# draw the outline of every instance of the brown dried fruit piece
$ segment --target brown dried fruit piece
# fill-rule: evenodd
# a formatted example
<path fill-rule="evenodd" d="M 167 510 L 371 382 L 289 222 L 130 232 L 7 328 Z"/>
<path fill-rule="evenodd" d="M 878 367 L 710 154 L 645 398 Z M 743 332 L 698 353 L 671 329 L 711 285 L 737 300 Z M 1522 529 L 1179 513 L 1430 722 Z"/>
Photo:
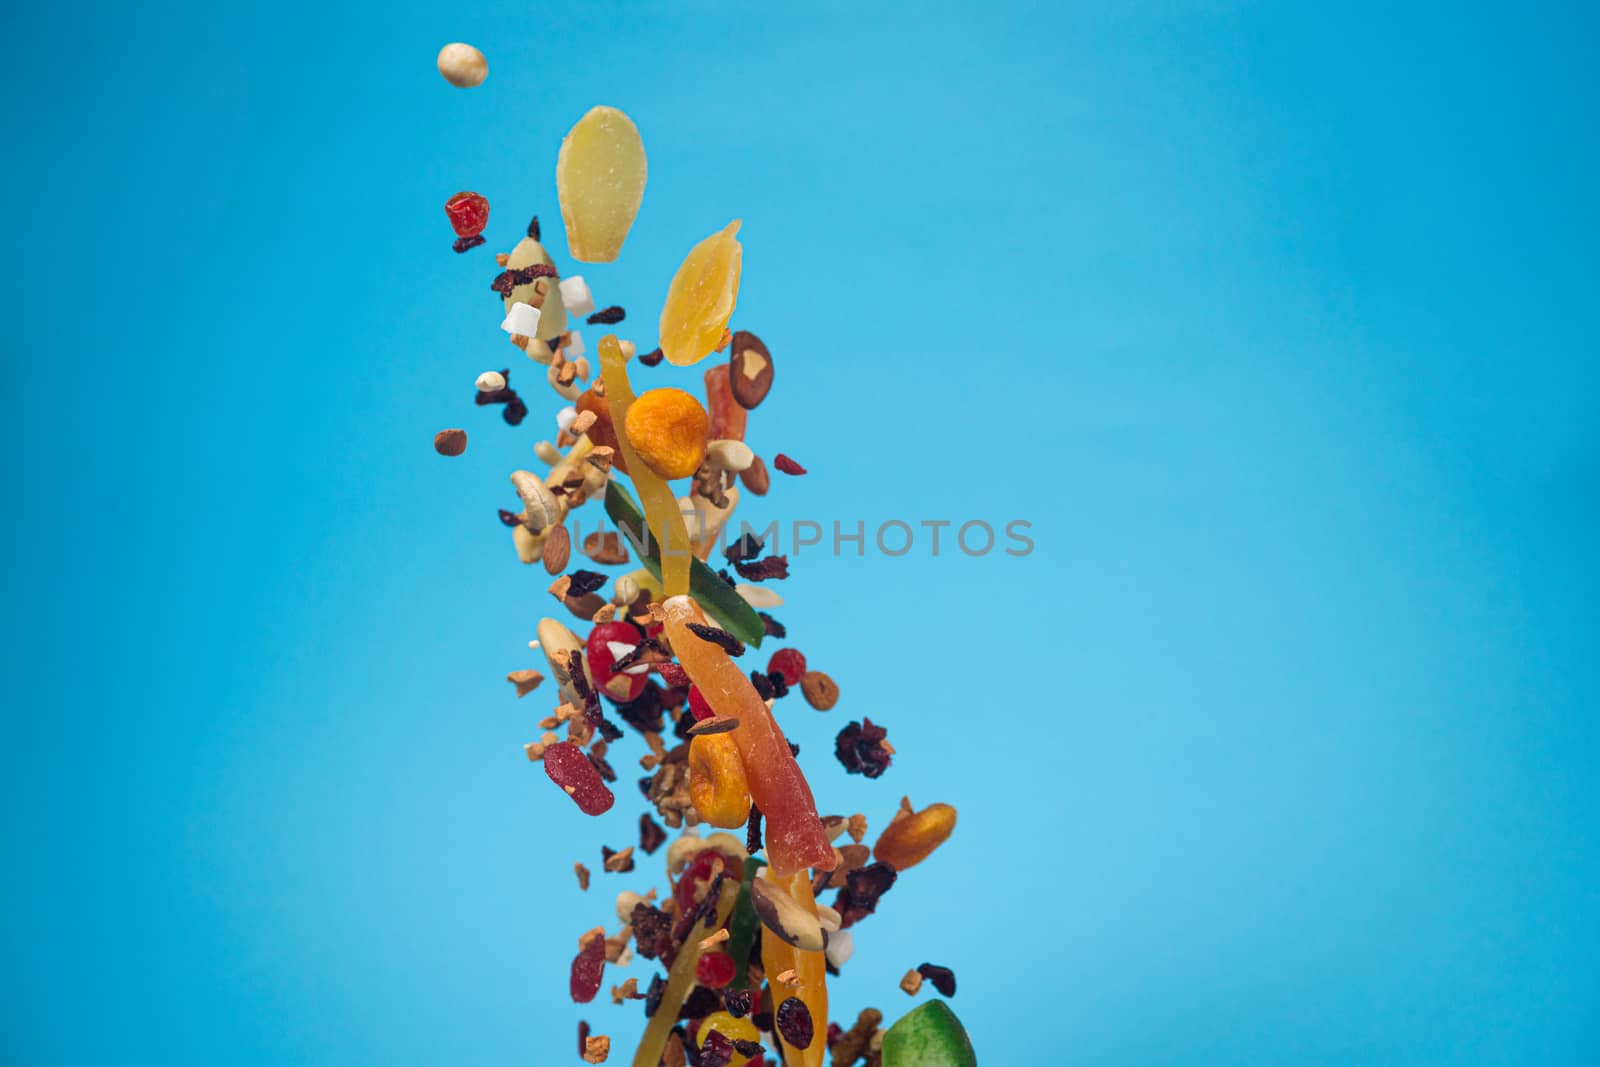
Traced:
<path fill-rule="evenodd" d="M 819 671 L 809 671 L 804 674 L 801 683 L 802 694 L 809 705 L 820 711 L 826 711 L 836 706 L 840 693 L 838 686 L 829 675 Z"/>
<path fill-rule="evenodd" d="M 437 453 L 447 457 L 456 457 L 463 454 L 467 445 L 467 435 L 465 431 L 460 429 L 446 429 L 437 433 L 434 439 L 434 446 Z"/>
<path fill-rule="evenodd" d="M 898 871 L 903 871 L 923 861 L 940 845 L 950 837 L 956 825 L 957 817 L 956 809 L 948 804 L 936 803 L 914 813 L 896 818 L 883 830 L 874 846 L 873 855 L 878 861 L 890 864 Z"/>
<path fill-rule="evenodd" d="M 579 395 L 574 405 L 577 413 L 593 413 L 597 420 L 587 431 L 587 435 L 594 446 L 610 449 L 610 465 L 625 474 L 629 473 L 622 453 L 620 449 L 611 415 L 609 401 L 597 387 L 592 387 Z"/>
<path fill-rule="evenodd" d="M 731 390 L 735 400 L 745 409 L 754 409 L 764 400 L 772 386 L 774 374 L 772 359 L 766 345 L 755 335 L 747 331 L 737 331 L 732 338 L 732 358 L 729 365 Z"/>

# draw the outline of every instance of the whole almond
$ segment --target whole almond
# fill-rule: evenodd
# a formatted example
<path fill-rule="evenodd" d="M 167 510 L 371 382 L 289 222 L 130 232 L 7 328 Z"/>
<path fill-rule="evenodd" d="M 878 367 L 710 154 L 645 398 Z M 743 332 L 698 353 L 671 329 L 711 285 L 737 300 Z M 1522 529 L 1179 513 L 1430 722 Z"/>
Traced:
<path fill-rule="evenodd" d="M 755 335 L 747 331 L 737 331 L 732 338 L 732 357 L 730 363 L 730 382 L 732 394 L 739 405 L 748 410 L 757 407 L 765 398 L 772 386 L 774 374 L 772 359 L 766 345 Z"/>
<path fill-rule="evenodd" d="M 748 491 L 757 496 L 765 496 L 770 487 L 770 474 L 763 459 L 757 455 L 750 466 L 738 473 L 742 484 Z"/>
<path fill-rule="evenodd" d="M 542 549 L 542 559 L 548 574 L 555 575 L 562 573 L 569 562 L 571 551 L 571 541 L 569 532 L 563 524 L 551 528 L 548 532 Z"/>

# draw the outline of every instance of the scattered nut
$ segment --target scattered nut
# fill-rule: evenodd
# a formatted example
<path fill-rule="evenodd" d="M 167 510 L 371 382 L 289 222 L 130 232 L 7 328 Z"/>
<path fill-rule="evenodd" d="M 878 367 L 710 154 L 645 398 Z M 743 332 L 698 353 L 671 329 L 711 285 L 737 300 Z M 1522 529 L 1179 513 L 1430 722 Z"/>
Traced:
<path fill-rule="evenodd" d="M 486 371 L 479 375 L 475 382 L 476 389 L 481 392 L 490 393 L 499 392 L 505 389 L 507 384 L 505 377 L 500 372 Z"/>
<path fill-rule="evenodd" d="M 860 844 L 864 838 L 867 831 L 868 825 L 866 816 L 861 813 L 851 815 L 847 822 L 848 832 L 855 843 Z"/>
<path fill-rule="evenodd" d="M 917 969 L 911 969 L 904 975 L 899 984 L 900 988 L 909 995 L 914 996 L 919 993 L 923 983 L 923 977 Z"/>
<path fill-rule="evenodd" d="M 586 536 L 583 543 L 583 552 L 592 561 L 601 565 L 612 566 L 626 564 L 630 558 L 625 544 L 620 534 L 614 531 L 596 531 Z"/>
<path fill-rule="evenodd" d="M 771 389 L 774 373 L 770 352 L 757 336 L 747 331 L 739 331 L 732 336 L 732 357 L 730 363 L 730 383 L 734 398 L 744 409 L 753 409 L 759 405 Z"/>
<path fill-rule="evenodd" d="M 729 940 L 730 936 L 729 930 L 725 927 L 719 929 L 711 935 L 700 940 L 698 944 L 699 949 L 703 952 L 712 950 L 718 945 Z"/>
<path fill-rule="evenodd" d="M 604 865 L 605 870 L 615 873 L 631 869 L 633 865 L 632 857 L 634 852 L 634 846 L 628 846 L 606 859 Z"/>
<path fill-rule="evenodd" d="M 467 445 L 467 435 L 465 431 L 460 429 L 447 429 L 436 433 L 434 440 L 434 446 L 437 453 L 447 457 L 455 457 L 463 454 Z"/>
<path fill-rule="evenodd" d="M 935 803 L 921 811 L 895 818 L 880 834 L 873 850 L 874 857 L 881 862 L 889 863 L 898 871 L 902 871 L 923 861 L 952 834 L 957 822 L 956 809 L 948 804 Z"/>
<path fill-rule="evenodd" d="M 516 696 L 520 698 L 535 690 L 542 683 L 544 676 L 536 670 L 527 669 L 510 672 L 505 679 L 516 687 Z"/>
<path fill-rule="evenodd" d="M 559 504 L 544 483 L 530 472 L 523 470 L 516 470 L 510 476 L 513 485 L 526 508 L 521 517 L 522 525 L 535 534 L 560 521 L 562 515 Z"/>
<path fill-rule="evenodd" d="M 720 439 L 709 442 L 706 452 L 706 462 L 715 469 L 737 473 L 747 469 L 755 462 L 755 455 L 748 445 L 738 440 Z"/>
<path fill-rule="evenodd" d="M 436 61 L 438 70 L 448 83 L 458 88 L 470 88 L 481 84 L 487 76 L 488 70 L 486 59 L 482 52 L 474 46 L 458 42 L 445 45 L 439 53 Z"/>
<path fill-rule="evenodd" d="M 750 883 L 752 905 L 764 927 L 785 942 L 804 951 L 821 951 L 825 944 L 819 920 L 805 908 L 801 907 L 787 891 L 767 878 L 755 878 Z"/>
<path fill-rule="evenodd" d="M 547 441 L 541 440 L 535 444 L 534 449 L 536 456 L 543 462 L 552 467 L 561 462 L 562 454 L 556 446 Z"/>
<path fill-rule="evenodd" d="M 585 1048 L 583 1059 L 586 1063 L 593 1064 L 604 1063 L 608 1058 L 610 1050 L 611 1041 L 608 1036 L 598 1035 L 588 1037 L 585 1042 Z"/>
<path fill-rule="evenodd" d="M 571 548 L 570 534 L 563 524 L 550 527 L 545 539 L 542 552 L 543 565 L 550 575 L 560 575 L 569 563 Z"/>
<path fill-rule="evenodd" d="M 757 455 L 750 466 L 739 473 L 740 482 L 748 491 L 757 496 L 765 496 L 770 488 L 770 474 L 764 461 Z"/>
<path fill-rule="evenodd" d="M 574 870 L 576 875 L 580 890 L 585 891 L 589 888 L 590 880 L 590 870 L 580 862 L 574 862 Z"/>
<path fill-rule="evenodd" d="M 820 712 L 832 709 L 837 703 L 840 693 L 838 686 L 830 676 L 820 671 L 807 671 L 802 678 L 801 685 L 802 694 L 809 705 Z"/>

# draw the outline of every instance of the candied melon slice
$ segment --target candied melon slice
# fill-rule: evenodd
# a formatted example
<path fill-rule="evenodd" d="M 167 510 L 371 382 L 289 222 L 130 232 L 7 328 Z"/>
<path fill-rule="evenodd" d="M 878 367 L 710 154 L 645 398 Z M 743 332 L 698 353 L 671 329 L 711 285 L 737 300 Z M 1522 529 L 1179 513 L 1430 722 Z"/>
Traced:
<path fill-rule="evenodd" d="M 557 193 L 572 255 L 578 261 L 595 263 L 616 261 L 641 204 L 647 177 L 647 158 L 637 127 L 625 113 L 613 107 L 597 106 L 584 115 L 563 140 L 557 163 Z"/>
<path fill-rule="evenodd" d="M 686 366 L 698 362 L 715 349 L 721 340 L 737 301 L 742 261 L 742 247 L 736 237 L 742 222 L 736 218 L 723 229 L 699 242 L 683 261 L 673 279 L 662 311 L 659 326 L 659 343 L 666 360 L 676 366 Z"/>

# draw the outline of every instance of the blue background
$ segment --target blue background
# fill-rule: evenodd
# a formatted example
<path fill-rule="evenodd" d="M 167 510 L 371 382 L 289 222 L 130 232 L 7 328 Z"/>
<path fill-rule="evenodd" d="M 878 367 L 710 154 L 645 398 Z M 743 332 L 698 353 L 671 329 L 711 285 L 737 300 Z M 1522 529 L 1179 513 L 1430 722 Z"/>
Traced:
<path fill-rule="evenodd" d="M 737 5 L 489 4 L 33 5 L 7 11 L 6 140 L 7 675 L 4 1059 L 17 1064 L 576 1064 L 564 976 L 577 934 L 610 914 L 612 892 L 659 880 L 654 863 L 579 895 L 570 863 L 632 839 L 630 804 L 595 832 L 522 757 L 545 700 L 515 701 L 502 675 L 524 665 L 548 579 L 517 564 L 495 515 L 556 405 L 519 366 L 534 416 L 516 433 L 469 400 L 476 373 L 512 362 L 487 281 L 532 212 L 565 262 L 552 178 L 559 137 L 593 103 L 625 107 L 650 150 L 651 185 L 622 261 L 581 271 L 647 347 L 669 273 L 694 240 L 742 216 L 746 266 L 738 316 L 774 349 L 780 386 L 751 423 L 755 446 L 808 464 L 751 517 L 1031 520 L 1038 549 L 1027 558 L 800 554 L 780 618 L 846 696 L 829 717 L 785 706 L 824 808 L 885 820 L 902 794 L 959 805 L 959 832 L 863 925 L 836 1004 L 904 1010 L 899 974 L 926 959 L 956 968 L 959 1008 L 987 1064 L 1569 1064 L 1600 1055 L 1596 622 L 1597 169 L 1592 16 L 1580 5 L 1237 5 L 1223 2 L 877 8 L 824 4 L 753 16 Z M 834 730 L 864 713 L 887 723 L 901 758 L 883 780 L 846 779 L 826 752 Z M 489 248 L 452 256 L 442 200 L 465 187 L 492 199 Z M 451 90 L 432 67 L 447 40 L 478 43 L 492 68 L 481 89 Z M 626 1047 L 638 1013 L 596 1004 L 580 1012 Z M 455 424 L 473 435 L 463 460 L 434 456 L 430 435 Z"/>

